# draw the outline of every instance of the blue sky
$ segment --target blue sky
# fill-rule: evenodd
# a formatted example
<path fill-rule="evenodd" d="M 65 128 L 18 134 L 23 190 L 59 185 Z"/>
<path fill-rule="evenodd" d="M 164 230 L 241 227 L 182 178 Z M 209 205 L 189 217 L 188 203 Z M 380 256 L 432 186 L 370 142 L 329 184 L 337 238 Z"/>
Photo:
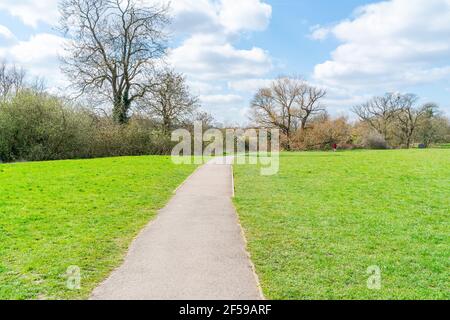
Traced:
<path fill-rule="evenodd" d="M 379 1 L 347 0 L 172 0 L 173 26 L 168 61 L 176 70 L 185 73 L 193 91 L 200 96 L 204 109 L 210 111 L 218 120 L 227 124 L 246 122 L 250 99 L 258 87 L 266 85 L 277 75 L 295 75 L 304 77 L 311 84 L 326 88 L 328 92 L 326 104 L 332 115 L 350 115 L 350 108 L 376 94 L 392 91 L 417 93 L 424 101 L 434 101 L 440 104 L 443 111 L 450 115 L 450 0 L 401 0 Z M 29 70 L 30 75 L 45 77 L 53 91 L 64 88 L 66 81 L 58 70 L 58 59 L 63 41 L 54 28 L 58 18 L 57 0 L 1 0 L 0 5 L 0 58 L 22 65 Z"/>

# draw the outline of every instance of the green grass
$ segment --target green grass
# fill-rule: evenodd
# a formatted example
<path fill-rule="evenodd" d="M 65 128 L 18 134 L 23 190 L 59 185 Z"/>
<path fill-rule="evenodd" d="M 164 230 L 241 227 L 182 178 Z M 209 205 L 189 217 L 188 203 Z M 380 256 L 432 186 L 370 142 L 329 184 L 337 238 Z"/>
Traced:
<path fill-rule="evenodd" d="M 450 144 L 439 144 L 435 146 L 433 147 L 435 148 L 446 149 L 450 149 Z"/>
<path fill-rule="evenodd" d="M 0 299 L 79 299 L 88 297 L 92 289 L 120 264 L 129 245 L 142 227 L 149 222 L 172 195 L 174 189 L 183 182 L 196 167 L 185 165 L 174 166 L 169 157 L 126 157 L 121 158 L 31 163 L 5 164 L 0 165 Z M 66 269 L 72 265 L 80 266 L 82 277 L 81 290 L 75 291 L 66 289 Z"/>
<path fill-rule="evenodd" d="M 282 153 L 280 174 L 267 177 L 260 176 L 258 167 L 248 165 L 235 167 L 236 196 L 235 201 L 249 244 L 249 248 L 266 297 L 270 299 L 450 299 L 450 150 L 429 150 L 391 151 L 362 151 L 335 153 Z M 368 290 L 367 285 L 367 268 L 374 265 L 380 267 L 382 272 L 382 290 Z"/>

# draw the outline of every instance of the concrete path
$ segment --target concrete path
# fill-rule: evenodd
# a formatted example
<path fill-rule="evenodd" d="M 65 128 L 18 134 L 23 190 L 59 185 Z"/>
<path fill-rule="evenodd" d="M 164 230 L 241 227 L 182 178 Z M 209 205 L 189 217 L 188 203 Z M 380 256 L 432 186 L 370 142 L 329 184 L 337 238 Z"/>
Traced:
<path fill-rule="evenodd" d="M 219 300 L 242 300 L 262 298 L 252 266 L 245 248 L 245 243 L 238 221 L 237 215 L 231 201 L 232 193 L 232 169 L 230 165 L 220 165 L 212 162 L 201 167 L 177 190 L 176 194 L 167 206 L 160 211 L 158 218 L 149 224 L 133 243 L 123 265 L 92 293 L 91 299 L 98 300 L 112 299 L 117 300 L 187 300 L 191 299 L 200 300 L 214 299 Z"/>

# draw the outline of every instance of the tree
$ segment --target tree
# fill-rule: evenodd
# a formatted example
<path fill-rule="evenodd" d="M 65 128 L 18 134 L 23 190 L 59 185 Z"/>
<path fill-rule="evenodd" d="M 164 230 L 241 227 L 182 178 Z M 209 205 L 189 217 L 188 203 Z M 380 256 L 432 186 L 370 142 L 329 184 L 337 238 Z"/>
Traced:
<path fill-rule="evenodd" d="M 171 70 L 166 70 L 158 74 L 158 83 L 146 96 L 142 102 L 142 109 L 151 115 L 161 121 L 164 133 L 169 134 L 174 127 L 174 125 L 182 123 L 193 116 L 194 112 L 198 106 L 198 98 L 191 95 L 184 76 Z"/>
<path fill-rule="evenodd" d="M 328 116 L 323 117 L 319 117 L 314 121 L 312 122 L 311 127 L 307 131 L 303 132 L 298 142 L 299 143 L 298 148 L 305 150 L 326 150 L 331 148 L 333 144 L 337 144 L 341 147 L 345 147 L 351 143 L 352 137 L 351 135 L 352 129 L 346 118 L 342 117 L 336 119 L 332 119 Z"/>
<path fill-rule="evenodd" d="M 360 120 L 368 124 L 373 129 L 383 137 L 386 141 L 390 140 L 390 130 L 393 124 L 397 119 L 397 114 L 402 110 L 413 104 L 417 99 L 416 95 L 409 94 L 387 93 L 383 96 L 375 97 L 366 103 L 353 108 L 353 112 L 360 118 Z"/>
<path fill-rule="evenodd" d="M 0 100 L 4 100 L 13 95 L 25 87 L 25 79 L 26 73 L 24 69 L 18 68 L 14 65 L 10 67 L 7 66 L 6 62 L 0 62 Z"/>
<path fill-rule="evenodd" d="M 135 0 L 63 0 L 60 5 L 61 17 L 61 28 L 64 34 L 69 38 L 65 48 L 68 54 L 62 59 L 64 63 L 63 69 L 80 95 L 92 92 L 106 97 L 113 106 L 113 119 L 119 123 L 127 123 L 129 110 L 136 100 L 145 96 L 154 86 L 152 80 L 157 61 L 164 56 L 166 39 L 164 29 L 168 22 L 168 7 L 164 5 L 145 6 Z"/>
<path fill-rule="evenodd" d="M 202 128 L 207 130 L 208 129 L 213 128 L 215 120 L 213 116 L 213 115 L 206 111 L 197 111 L 194 116 L 194 122 L 199 122 L 202 124 Z"/>
<path fill-rule="evenodd" d="M 416 129 L 415 139 L 420 142 L 426 146 L 428 146 L 434 143 L 443 143 L 450 142 L 450 120 L 442 115 L 439 110 L 439 106 L 433 103 L 429 103 L 423 107 L 426 108 L 426 113 L 419 122 L 417 130 Z"/>
<path fill-rule="evenodd" d="M 321 99 L 327 95 L 325 90 L 303 84 L 300 96 L 296 99 L 300 109 L 300 112 L 298 113 L 301 123 L 301 128 L 303 132 L 306 128 L 309 120 L 314 116 L 325 113 L 325 108 L 320 104 Z"/>
<path fill-rule="evenodd" d="M 269 87 L 260 89 L 253 99 L 251 105 L 252 110 L 251 119 L 260 126 L 264 127 L 280 129 L 287 140 L 285 144 L 286 149 L 290 150 L 292 138 L 293 134 L 300 128 L 305 129 L 312 116 L 316 115 L 324 110 L 320 104 L 320 100 L 326 95 L 326 91 L 310 86 L 302 79 L 296 78 L 281 77 L 271 83 Z"/>
<path fill-rule="evenodd" d="M 401 140 L 402 145 L 409 149 L 413 141 L 414 136 L 419 126 L 426 117 L 432 116 L 434 106 L 430 104 L 427 104 L 419 108 L 414 108 L 413 104 L 417 99 L 409 99 L 409 103 L 405 104 L 402 108 L 397 114 L 397 121 L 396 125 L 398 129 L 395 130 L 396 134 Z"/>

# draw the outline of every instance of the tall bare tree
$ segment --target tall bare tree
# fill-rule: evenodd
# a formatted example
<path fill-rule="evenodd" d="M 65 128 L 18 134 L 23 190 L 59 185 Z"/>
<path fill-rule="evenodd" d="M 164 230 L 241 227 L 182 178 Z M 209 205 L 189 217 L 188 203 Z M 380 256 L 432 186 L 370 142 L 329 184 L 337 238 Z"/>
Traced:
<path fill-rule="evenodd" d="M 417 97 L 411 94 L 388 93 L 383 96 L 374 97 L 369 101 L 353 108 L 353 112 L 360 118 L 360 120 L 366 123 L 383 137 L 387 141 L 389 140 L 390 130 L 397 118 L 398 113 L 404 108 L 414 103 Z"/>
<path fill-rule="evenodd" d="M 158 84 L 154 87 L 152 91 L 148 93 L 142 101 L 141 108 L 148 113 L 151 117 L 155 117 L 162 122 L 163 130 L 167 135 L 174 127 L 174 125 L 184 122 L 193 116 L 195 111 L 198 106 L 198 98 L 191 94 L 185 80 L 184 76 L 172 70 L 166 70 L 157 74 Z"/>
<path fill-rule="evenodd" d="M 300 121 L 302 130 L 305 130 L 308 124 L 308 122 L 312 117 L 321 114 L 323 114 L 327 111 L 321 103 L 322 98 L 326 96 L 327 92 L 325 90 L 304 84 L 302 87 L 301 93 L 297 99 L 297 103 L 300 110 L 298 114 Z"/>
<path fill-rule="evenodd" d="M 8 67 L 7 62 L 0 62 L 0 100 L 3 100 L 16 93 L 25 87 L 25 80 L 26 74 L 25 69 L 19 68 L 14 65 Z"/>
<path fill-rule="evenodd" d="M 414 105 L 417 99 L 416 97 L 411 95 L 407 102 L 397 114 L 397 120 L 396 127 L 399 129 L 395 130 L 397 136 L 400 140 L 402 145 L 409 149 L 410 148 L 417 130 L 421 124 L 422 125 L 425 119 L 431 117 L 435 111 L 434 108 L 436 107 L 432 104 L 426 104 L 421 107 L 415 108 Z"/>
<path fill-rule="evenodd" d="M 415 139 L 420 142 L 426 146 L 428 146 L 434 143 L 446 143 L 450 142 L 450 119 L 446 117 L 439 109 L 438 105 L 434 103 L 429 103 L 422 107 L 426 109 L 425 114 L 419 122 L 415 135 Z"/>
<path fill-rule="evenodd" d="M 68 40 L 66 47 L 67 54 L 63 59 L 64 65 L 63 70 L 69 77 L 80 94 L 91 93 L 100 94 L 107 98 L 113 106 L 113 118 L 119 123 L 125 123 L 128 119 L 128 114 L 133 102 L 147 94 L 155 86 L 152 81 L 156 63 L 165 54 L 166 40 L 164 30 L 169 21 L 167 5 L 143 5 L 141 1 L 133 0 L 62 0 L 60 4 L 61 18 L 61 28 Z"/>
<path fill-rule="evenodd" d="M 280 129 L 287 141 L 285 147 L 289 150 L 291 146 L 292 135 L 300 128 L 305 129 L 312 116 L 319 114 L 325 110 L 320 103 L 322 98 L 326 95 L 325 91 L 311 86 L 301 79 L 293 77 L 281 77 L 273 81 L 269 87 L 260 89 L 253 99 L 251 105 L 252 110 L 251 119 L 260 126 Z"/>

